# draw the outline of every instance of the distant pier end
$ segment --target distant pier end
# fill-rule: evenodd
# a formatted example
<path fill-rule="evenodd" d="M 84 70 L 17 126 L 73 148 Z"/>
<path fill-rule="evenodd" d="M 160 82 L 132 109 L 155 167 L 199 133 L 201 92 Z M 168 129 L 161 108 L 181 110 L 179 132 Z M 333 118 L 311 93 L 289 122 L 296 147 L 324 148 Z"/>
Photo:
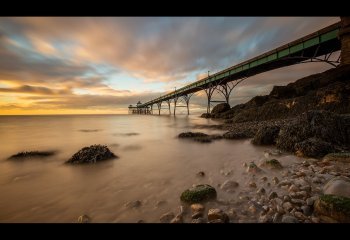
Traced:
<path fill-rule="evenodd" d="M 148 106 L 142 106 L 142 104 L 139 100 L 138 103 L 135 105 L 137 106 L 129 105 L 128 109 L 129 109 L 128 113 L 131 114 L 152 114 L 152 108 Z"/>

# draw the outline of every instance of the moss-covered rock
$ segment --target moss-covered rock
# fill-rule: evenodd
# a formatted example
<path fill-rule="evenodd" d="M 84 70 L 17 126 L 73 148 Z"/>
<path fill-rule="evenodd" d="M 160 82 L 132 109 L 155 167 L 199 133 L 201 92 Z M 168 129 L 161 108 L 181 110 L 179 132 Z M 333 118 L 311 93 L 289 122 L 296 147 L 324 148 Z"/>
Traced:
<path fill-rule="evenodd" d="M 55 154 L 55 151 L 23 151 L 25 152 L 20 152 L 14 155 L 8 158 L 10 159 L 17 159 L 34 158 L 40 158 L 47 157 L 51 156 Z"/>
<path fill-rule="evenodd" d="M 271 145 L 276 143 L 276 139 L 280 130 L 280 127 L 276 126 L 264 126 L 260 128 L 259 129 L 255 135 L 253 140 L 252 141 L 253 144 L 260 145 Z"/>
<path fill-rule="evenodd" d="M 324 156 L 323 160 L 328 161 L 334 161 L 345 162 L 350 163 L 350 152 L 341 152 L 337 153 L 330 153 L 325 156 Z"/>
<path fill-rule="evenodd" d="M 350 198 L 339 196 L 326 194 L 319 197 L 319 199 L 315 201 L 314 205 L 315 213 L 323 220 L 327 222 L 335 222 L 333 221 L 344 223 L 350 223 Z"/>
<path fill-rule="evenodd" d="M 212 135 L 204 134 L 206 133 L 196 132 L 183 132 L 185 133 L 181 133 L 177 136 L 180 138 L 183 138 L 190 139 L 194 141 L 204 143 L 209 143 L 213 141 L 211 140 L 217 140 L 222 138 L 222 136 L 217 134 Z"/>
<path fill-rule="evenodd" d="M 180 199 L 184 202 L 189 203 L 189 204 L 202 202 L 214 199 L 216 199 L 217 195 L 216 189 L 211 186 L 206 184 L 202 184 L 200 185 L 196 185 L 196 186 L 186 190 L 182 193 Z"/>
<path fill-rule="evenodd" d="M 107 160 L 109 159 L 118 158 L 115 154 L 110 151 L 107 146 L 101 145 L 92 145 L 89 147 L 85 147 L 80 150 L 71 157 L 66 163 L 71 164 L 76 164 L 95 163 L 101 161 Z"/>
<path fill-rule="evenodd" d="M 267 160 L 263 162 L 262 166 L 272 169 L 282 169 L 283 167 L 279 161 L 275 159 L 269 159 L 271 160 Z"/>
<path fill-rule="evenodd" d="M 261 169 L 253 162 L 251 162 L 248 166 L 247 171 L 248 173 L 252 173 L 255 174 L 261 172 Z"/>
<path fill-rule="evenodd" d="M 309 138 L 301 142 L 295 144 L 295 152 L 297 156 L 302 157 L 309 157 L 318 158 L 322 157 L 328 153 L 334 151 L 334 149 L 333 145 L 318 138 Z"/>

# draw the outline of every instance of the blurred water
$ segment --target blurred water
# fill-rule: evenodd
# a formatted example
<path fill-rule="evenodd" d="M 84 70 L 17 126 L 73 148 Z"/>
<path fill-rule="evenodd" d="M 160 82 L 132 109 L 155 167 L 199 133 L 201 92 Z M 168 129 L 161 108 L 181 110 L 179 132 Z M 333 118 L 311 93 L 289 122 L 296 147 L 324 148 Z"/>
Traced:
<path fill-rule="evenodd" d="M 215 187 L 227 179 L 238 181 L 243 187 L 248 179 L 241 164 L 245 162 L 258 161 L 264 156 L 265 147 L 254 147 L 249 140 L 235 141 L 221 140 L 208 144 L 203 144 L 175 138 L 179 133 L 192 130 L 198 125 L 207 124 L 218 124 L 218 122 L 193 116 L 175 116 L 103 115 L 83 115 L 79 116 L 0 116 L 0 222 L 76 222 L 79 215 L 88 214 L 94 222 L 136 222 L 141 219 L 150 222 L 158 222 L 160 215 L 168 211 L 176 211 L 180 203 L 179 197 L 182 191 L 196 183 L 208 183 Z M 99 163 L 94 165 L 73 166 L 62 164 L 71 156 L 83 147 L 93 144 L 103 144 L 108 146 L 112 152 L 119 156 L 119 159 Z M 44 159 L 28 159 L 21 161 L 7 160 L 8 157 L 20 151 L 29 151 L 31 150 L 55 150 L 58 154 Z M 140 200 L 143 205 L 136 209 L 125 208 L 125 202 Z M 219 198 L 229 197 L 233 198 L 237 195 L 228 195 L 218 189 Z M 223 133 L 222 131 L 205 129 L 196 130 L 211 133 Z M 198 171 L 204 171 L 206 175 L 203 179 L 195 176 Z M 283 161 L 287 163 L 295 159 L 288 155 Z M 233 172 L 229 177 L 222 174 L 222 170 Z M 156 203 L 163 200 L 167 202 L 156 208 Z"/>

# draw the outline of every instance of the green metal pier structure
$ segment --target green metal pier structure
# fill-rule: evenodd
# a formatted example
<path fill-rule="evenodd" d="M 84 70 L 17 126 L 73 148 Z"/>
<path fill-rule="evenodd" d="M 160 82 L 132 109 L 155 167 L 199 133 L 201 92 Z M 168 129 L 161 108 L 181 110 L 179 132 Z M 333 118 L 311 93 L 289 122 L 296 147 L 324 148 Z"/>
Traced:
<path fill-rule="evenodd" d="M 177 107 L 186 107 L 189 115 L 189 102 L 194 93 L 204 90 L 207 97 L 207 113 L 210 113 L 211 103 L 224 102 L 229 103 L 229 99 L 233 89 L 242 81 L 250 77 L 261 73 L 280 68 L 296 64 L 311 62 L 324 62 L 330 64 L 335 67 L 340 63 L 340 57 L 336 60 L 331 60 L 331 55 L 341 49 L 341 40 L 338 35 L 341 28 L 341 21 L 340 21 L 301 38 L 248 60 L 211 75 L 205 78 L 188 85 L 152 100 L 142 104 L 138 104 L 137 108 L 141 110 L 133 112 L 144 114 L 146 113 L 153 114 L 153 105 L 157 106 L 159 116 L 164 102 L 168 106 L 164 109 L 169 109 L 169 114 L 171 114 L 171 102 L 175 103 L 173 113 L 175 116 Z M 213 101 L 212 98 L 214 91 L 218 91 L 226 99 L 222 101 Z M 185 104 L 179 105 L 179 100 L 183 101 Z"/>

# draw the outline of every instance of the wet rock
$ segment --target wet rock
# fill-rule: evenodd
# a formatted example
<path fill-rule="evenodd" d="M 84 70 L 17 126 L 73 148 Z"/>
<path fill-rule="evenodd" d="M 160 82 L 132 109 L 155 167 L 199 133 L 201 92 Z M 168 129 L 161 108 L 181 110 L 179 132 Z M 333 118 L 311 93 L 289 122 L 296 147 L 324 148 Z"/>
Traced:
<path fill-rule="evenodd" d="M 78 223 L 90 223 L 91 222 L 91 218 L 87 215 L 82 215 L 78 217 Z"/>
<path fill-rule="evenodd" d="M 196 212 L 192 214 L 191 218 L 193 219 L 202 218 L 204 214 L 202 213 L 204 212 Z"/>
<path fill-rule="evenodd" d="M 298 143 L 295 145 L 296 155 L 300 157 L 313 157 L 317 158 L 322 157 L 328 153 L 334 151 L 333 145 L 320 139 L 316 138 L 310 138 Z"/>
<path fill-rule="evenodd" d="M 312 217 L 311 220 L 313 223 L 319 223 L 320 221 L 320 219 L 316 217 Z"/>
<path fill-rule="evenodd" d="M 164 214 L 160 217 L 160 222 L 163 223 L 170 223 L 175 217 L 174 213 L 173 212 L 169 212 Z"/>
<path fill-rule="evenodd" d="M 264 182 L 265 182 L 269 179 L 265 176 L 263 178 L 262 176 L 260 180 Z"/>
<path fill-rule="evenodd" d="M 280 130 L 280 127 L 276 126 L 261 126 L 263 127 L 259 128 L 252 141 L 253 144 L 260 145 L 271 145 L 276 143 L 276 139 Z"/>
<path fill-rule="evenodd" d="M 237 211 L 236 213 L 235 209 L 231 208 L 227 211 L 227 215 L 229 216 L 229 219 L 233 220 L 231 219 L 236 219 L 237 217 Z"/>
<path fill-rule="evenodd" d="M 249 182 L 248 186 L 251 188 L 257 188 L 257 186 L 255 182 Z"/>
<path fill-rule="evenodd" d="M 301 212 L 297 211 L 296 211 L 294 214 L 294 215 L 297 219 L 304 220 L 308 218 Z"/>
<path fill-rule="evenodd" d="M 182 133 L 181 133 L 177 136 L 180 138 L 189 138 L 202 137 L 206 137 L 210 135 L 204 133 L 198 132 L 184 132 Z"/>
<path fill-rule="evenodd" d="M 230 110 L 230 105 L 226 103 L 221 103 L 217 105 L 212 109 L 211 115 L 214 115 L 222 113 L 227 111 Z"/>
<path fill-rule="evenodd" d="M 323 220 L 327 222 L 333 222 L 333 221 L 346 223 L 350 222 L 350 198 L 340 196 L 332 195 L 323 195 L 319 197 L 319 199 L 315 201 L 314 206 L 314 210 L 317 215 Z"/>
<path fill-rule="evenodd" d="M 196 204 L 192 204 L 191 207 L 192 213 L 203 212 L 205 209 L 204 205 L 197 203 Z"/>
<path fill-rule="evenodd" d="M 330 180 L 324 185 L 323 189 L 323 193 L 326 194 L 336 195 L 350 198 L 350 178 L 339 176 L 340 177 L 335 177 Z"/>
<path fill-rule="evenodd" d="M 23 151 L 25 152 L 20 152 L 8 158 L 9 159 L 17 159 L 34 158 L 39 158 L 48 157 L 53 155 L 57 152 L 53 151 Z"/>
<path fill-rule="evenodd" d="M 92 145 L 89 147 L 85 147 L 80 150 L 71 157 L 66 163 L 71 164 L 77 164 L 94 163 L 115 158 L 118 158 L 115 154 L 110 151 L 107 146 L 101 145 Z"/>
<path fill-rule="evenodd" d="M 293 205 L 289 202 L 284 202 L 286 203 L 282 203 L 284 204 L 282 205 L 284 210 L 288 212 L 289 212 L 293 209 Z"/>
<path fill-rule="evenodd" d="M 306 204 L 309 206 L 313 206 L 314 203 L 314 199 L 312 198 L 307 198 L 306 200 Z"/>
<path fill-rule="evenodd" d="M 223 138 L 226 139 L 233 139 L 231 140 L 237 139 L 241 139 L 250 138 L 249 132 L 248 134 L 246 131 L 231 131 L 229 132 L 225 132 L 227 133 L 223 134 Z"/>
<path fill-rule="evenodd" d="M 218 219 L 225 223 L 229 222 L 229 218 L 226 213 L 225 213 L 220 209 L 209 209 L 208 214 L 208 218 L 209 222 L 214 221 L 212 220 L 216 220 Z"/>
<path fill-rule="evenodd" d="M 221 186 L 220 188 L 225 191 L 228 192 L 234 192 L 237 187 L 239 186 L 238 182 L 237 182 L 230 180 L 226 180 Z"/>
<path fill-rule="evenodd" d="M 257 191 L 257 194 L 262 195 L 266 193 L 266 190 L 265 189 L 261 187 L 261 189 L 260 187 Z"/>
<path fill-rule="evenodd" d="M 175 218 L 174 218 L 169 222 L 172 223 L 183 223 L 183 217 L 180 213 L 179 215 L 175 216 Z"/>
<path fill-rule="evenodd" d="M 251 162 L 248 167 L 247 172 L 250 173 L 256 174 L 262 171 L 254 162 Z"/>
<path fill-rule="evenodd" d="M 350 152 L 340 152 L 338 153 L 330 153 L 325 156 L 324 156 L 323 160 L 326 161 L 334 161 L 350 163 Z"/>
<path fill-rule="evenodd" d="M 204 177 L 205 175 L 206 174 L 202 171 L 199 172 L 195 175 L 199 177 Z"/>
<path fill-rule="evenodd" d="M 302 206 L 301 209 L 304 215 L 306 216 L 310 216 L 312 213 L 311 208 L 308 206 Z"/>
<path fill-rule="evenodd" d="M 269 196 L 269 198 L 270 200 L 278 197 L 278 194 L 275 192 L 271 192 Z"/>
<path fill-rule="evenodd" d="M 299 223 L 299 221 L 297 220 L 298 219 L 290 215 L 283 215 L 282 220 L 281 222 L 284 223 Z"/>
<path fill-rule="evenodd" d="M 134 201 L 131 201 L 126 203 L 124 206 L 128 208 L 137 208 L 141 206 L 142 204 L 142 202 L 138 200 Z"/>
<path fill-rule="evenodd" d="M 182 201 L 188 203 L 197 203 L 214 199 L 216 199 L 217 195 L 215 188 L 212 187 L 212 186 L 205 184 L 200 184 L 202 185 L 197 185 L 191 188 L 186 190 L 182 193 L 180 198 L 181 200 Z"/>
<path fill-rule="evenodd" d="M 277 185 L 279 183 L 279 179 L 276 177 L 275 176 L 272 180 L 275 185 Z"/>
<path fill-rule="evenodd" d="M 275 223 L 281 222 L 282 219 L 282 215 L 279 213 L 275 213 L 273 217 L 272 222 Z"/>
<path fill-rule="evenodd" d="M 253 205 L 249 207 L 248 210 L 251 214 L 255 214 L 257 211 L 256 207 Z"/>
<path fill-rule="evenodd" d="M 206 220 L 203 218 L 196 218 L 198 219 L 193 219 L 191 223 L 206 223 Z"/>
<path fill-rule="evenodd" d="M 288 191 L 291 192 L 295 192 L 299 191 L 299 188 L 293 184 L 289 187 Z"/>
<path fill-rule="evenodd" d="M 209 113 L 204 113 L 199 117 L 204 118 L 212 118 L 212 115 Z"/>
<path fill-rule="evenodd" d="M 262 166 L 265 167 L 269 168 L 270 169 L 282 169 L 283 167 L 279 161 L 275 159 L 270 159 L 272 160 L 267 160 L 263 162 Z"/>
<path fill-rule="evenodd" d="M 301 206 L 307 203 L 303 200 L 299 199 L 292 198 L 294 199 L 291 199 L 291 203 L 295 205 Z"/>

